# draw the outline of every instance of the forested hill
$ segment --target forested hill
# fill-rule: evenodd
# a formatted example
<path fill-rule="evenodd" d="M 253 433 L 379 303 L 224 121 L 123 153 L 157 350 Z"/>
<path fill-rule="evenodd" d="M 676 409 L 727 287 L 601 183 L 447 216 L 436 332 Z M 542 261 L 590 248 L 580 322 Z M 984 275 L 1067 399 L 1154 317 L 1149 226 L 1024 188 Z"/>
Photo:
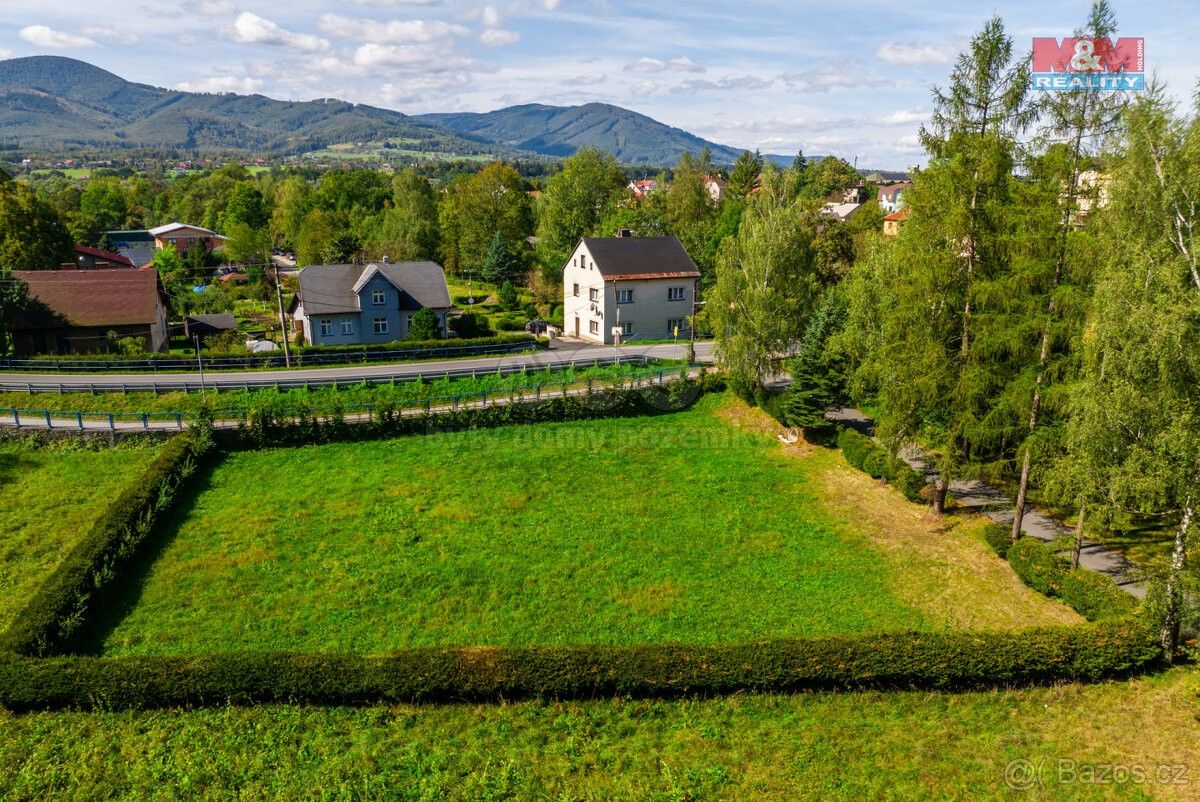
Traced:
<path fill-rule="evenodd" d="M 133 83 L 83 61 L 53 56 L 36 56 L 0 61 L 0 144 L 17 145 L 24 151 L 58 151 L 88 148 L 180 148 L 280 154 L 296 153 L 336 143 L 399 138 L 414 140 L 406 146 L 416 150 L 456 153 L 508 155 L 507 149 L 472 139 L 402 113 L 330 99 L 301 102 L 278 101 L 258 95 L 188 93 Z"/>
<path fill-rule="evenodd" d="M 709 147 L 714 163 L 731 164 L 739 154 L 738 150 L 705 140 L 684 130 L 666 125 L 646 116 L 620 107 L 599 103 L 568 107 L 532 104 L 509 107 L 486 113 L 429 114 L 419 119 L 447 127 L 457 132 L 515 148 L 553 156 L 568 156 L 584 147 L 593 147 L 608 151 L 626 164 L 674 164 L 686 150 L 698 155 L 704 147 Z"/>

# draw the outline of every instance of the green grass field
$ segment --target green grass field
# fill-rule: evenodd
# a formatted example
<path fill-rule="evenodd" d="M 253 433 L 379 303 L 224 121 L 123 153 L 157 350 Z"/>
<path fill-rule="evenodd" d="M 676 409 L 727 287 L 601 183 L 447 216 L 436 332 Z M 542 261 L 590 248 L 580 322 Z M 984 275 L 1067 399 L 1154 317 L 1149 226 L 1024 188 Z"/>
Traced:
<path fill-rule="evenodd" d="M 597 421 L 231 454 L 205 477 L 202 489 L 172 524 L 162 555 L 151 564 L 139 594 L 115 608 L 126 615 L 102 647 L 107 654 L 180 654 L 253 648 L 378 652 L 411 645 L 469 645 L 742 641 L 754 638 L 885 631 L 946 625 L 925 600 L 895 591 L 910 580 L 859 521 L 842 520 L 840 507 L 822 494 L 831 453 L 796 460 L 767 435 L 735 426 L 718 414 L 731 400 L 710 396 L 689 412 L 653 418 Z M 996 572 L 1001 583 L 984 582 L 965 601 L 982 610 L 991 594 L 1007 592 L 1027 601 L 1028 623 L 1074 618 Z M 952 540 L 964 554 L 984 554 L 981 543 L 962 532 Z M 927 594 L 946 597 L 954 582 L 944 581 Z M 982 615 L 981 623 L 997 625 L 999 616 Z"/>
<path fill-rule="evenodd" d="M 35 446 L 0 440 L 0 629 L 6 628 L 23 603 L 37 586 L 55 567 L 63 554 L 87 528 L 109 501 L 150 462 L 158 448 L 151 444 L 106 449 L 87 449 L 62 445 Z"/>
<path fill-rule="evenodd" d="M 6 798 L 105 799 L 183 798 L 208 799 L 613 800 L 676 802 L 680 800 L 1110 800 L 1195 799 L 1200 792 L 1200 724 L 1196 721 L 1200 676 L 1193 669 L 1180 669 L 1133 681 L 974 693 L 830 693 L 669 701 L 601 700 L 591 702 L 344 708 L 265 707 L 153 712 L 0 714 L 0 795 Z M 1167 767 L 1163 781 L 1084 782 L 1079 766 Z M 1005 784 L 1005 768 L 1013 760 L 1029 760 L 1041 775 L 1029 790 L 1012 791 Z M 1060 761 L 1076 761 L 1075 779 L 1060 772 Z"/>
<path fill-rule="evenodd" d="M 1186 667 L 1128 681 L 968 693 L 884 692 L 739 695 L 717 699 L 549 701 L 486 705 L 323 707 L 273 706 L 131 712 L 0 713 L 0 799 L 163 799 L 650 800 L 1128 800 L 1200 798 L 1200 672 Z M 372 444 L 352 460 L 321 462 L 339 447 L 307 448 L 302 472 L 293 451 L 263 452 L 219 468 L 150 574 L 142 603 L 116 634 L 140 621 L 156 639 L 183 625 L 189 649 L 223 633 L 241 644 L 280 636 L 292 645 L 324 628 L 351 626 L 356 647 L 394 634 L 373 632 L 336 603 L 346 595 L 396 594 L 398 585 L 381 582 L 419 564 L 376 546 L 383 539 L 403 550 L 402 536 L 437 508 L 451 522 L 410 545 L 431 547 L 404 595 L 420 599 L 421 581 L 444 582 L 440 561 L 458 557 L 450 540 L 487 526 L 497 505 L 523 523 L 499 532 L 489 560 L 464 588 L 499 617 L 510 601 L 481 592 L 520 575 L 515 554 L 529 554 L 555 507 L 539 507 L 532 490 L 562 490 L 558 508 L 592 522 L 623 521 L 628 527 L 597 529 L 586 564 L 590 570 L 605 553 L 600 534 L 624 539 L 649 532 L 672 571 L 762 573 L 776 583 L 800 554 L 812 562 L 787 589 L 809 606 L 800 627 L 850 627 L 902 620 L 930 626 L 1018 626 L 1075 619 L 1071 613 L 1025 588 L 980 540 L 978 518 L 940 520 L 845 464 L 837 452 L 778 444 L 764 416 L 727 398 L 711 397 L 691 412 L 656 419 L 534 427 Z M 62 511 L 86 487 L 94 509 L 154 453 L 147 447 L 113 451 L 41 450 L 0 446 L 0 514 L 4 516 L 5 577 L 46 569 L 45 544 L 66 544 L 82 528 L 81 505 Z M 724 582 L 714 592 L 701 581 L 671 594 L 601 594 L 601 610 L 623 604 L 634 626 L 684 632 L 689 622 L 670 613 L 710 595 L 745 607 L 744 632 L 774 619 L 773 605 L 801 609 L 786 593 L 764 599 Z M 545 615 L 575 587 L 603 591 L 606 582 L 579 572 L 551 588 L 516 587 L 525 610 Z M 1150 781 L 1092 781 L 1061 773 L 1061 762 L 1148 768 Z M 464 630 L 465 623 L 416 619 L 380 607 L 390 627 L 402 619 L 430 636 Z M 1011 791 L 1004 782 L 1007 764 L 1028 759 L 1039 773 L 1029 790 Z M 586 437 L 569 464 L 543 464 L 535 458 L 569 437 Z M 858 596 L 838 605 L 856 607 L 842 623 L 816 609 L 834 591 Z M 605 574 L 650 578 L 655 560 L 640 557 Z M 573 566 L 576 555 L 541 551 L 537 568 Z M 418 490 L 420 485 L 446 476 L 466 485 L 462 492 Z M 0 592 L 0 619 L 16 612 L 26 592 Z M 696 546 L 716 539 L 741 546 L 729 557 Z M 696 500 L 701 513 L 663 511 L 679 498 Z M 561 635 L 562 627 L 543 619 L 534 637 Z M 664 524 L 685 520 L 694 527 L 685 538 Z M 167 587 L 190 570 L 197 576 L 185 589 Z M 526 473 L 519 479 L 499 479 L 510 463 Z M 644 501 L 618 509 L 632 486 Z M 565 526 L 558 534 L 576 544 L 586 539 Z M 337 546 L 354 537 L 364 558 Z M 180 603 L 150 615 L 156 598 Z M 670 437 L 692 437 L 686 449 L 672 449 Z M 322 614 L 301 592 L 334 606 Z M 686 480 L 705 481 L 712 492 L 691 491 Z M 219 600 L 219 623 L 202 621 Z M 204 530 L 202 505 L 218 516 Z M 286 486 L 294 486 L 301 501 L 287 504 Z M 259 611 L 278 616 L 264 631 Z M 237 572 L 251 584 L 229 590 Z M 746 470 L 770 491 L 749 487 Z M 685 550 L 661 551 L 671 538 Z M 654 602 L 634 610 L 631 598 Z"/>

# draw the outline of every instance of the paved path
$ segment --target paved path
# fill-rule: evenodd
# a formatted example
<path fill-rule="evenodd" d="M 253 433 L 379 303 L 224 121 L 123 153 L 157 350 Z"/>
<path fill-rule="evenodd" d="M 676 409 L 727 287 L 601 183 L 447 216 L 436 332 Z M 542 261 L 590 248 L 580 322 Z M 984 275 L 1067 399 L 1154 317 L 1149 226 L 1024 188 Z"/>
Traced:
<path fill-rule="evenodd" d="M 575 362 L 624 356 L 646 356 L 664 359 L 686 359 L 686 343 L 661 345 L 598 346 L 570 340 L 556 340 L 548 351 L 488 357 L 411 363 L 362 365 L 336 368 L 313 368 L 289 370 L 229 371 L 206 373 L 205 382 L 208 387 L 240 388 L 248 384 L 286 381 L 290 383 L 353 382 L 365 379 L 396 380 L 414 379 L 421 376 L 433 377 L 448 372 L 478 371 L 489 372 L 501 368 L 526 367 L 532 369 L 563 367 Z M 147 390 L 152 383 L 159 392 L 186 388 L 198 389 L 199 378 L 196 372 L 143 375 L 115 374 L 93 374 L 16 373 L 0 372 L 0 388 L 19 391 L 32 384 L 39 391 L 121 392 L 144 384 Z M 712 342 L 697 342 L 696 357 L 698 361 L 711 361 Z"/>
<path fill-rule="evenodd" d="M 979 480 L 953 481 L 948 489 L 960 505 L 972 511 L 984 514 L 998 523 L 1011 526 L 1016 503 L 1001 491 Z M 1135 566 L 1120 554 L 1092 540 L 1084 539 L 1080 555 L 1080 567 L 1109 576 L 1121 587 L 1139 599 L 1145 596 L 1146 586 L 1135 579 Z M 1048 543 L 1064 536 L 1073 537 L 1073 532 L 1062 523 L 1033 508 L 1027 508 L 1022 521 L 1022 529 L 1028 535 Z M 931 483 L 936 480 L 937 472 L 926 460 L 926 454 L 912 446 L 899 455 Z M 829 418 L 842 422 L 864 432 L 869 432 L 871 421 L 857 409 L 841 408 L 828 414 Z"/>

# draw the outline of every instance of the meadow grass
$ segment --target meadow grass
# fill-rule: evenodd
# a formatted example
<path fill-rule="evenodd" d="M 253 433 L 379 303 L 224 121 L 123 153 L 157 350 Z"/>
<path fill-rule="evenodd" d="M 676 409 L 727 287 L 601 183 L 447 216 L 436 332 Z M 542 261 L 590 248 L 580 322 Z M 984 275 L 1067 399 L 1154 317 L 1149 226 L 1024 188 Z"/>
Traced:
<path fill-rule="evenodd" d="M 663 642 L 720 643 L 760 638 L 942 628 L 958 622 L 943 615 L 946 597 L 977 610 L 971 624 L 1016 627 L 1078 618 L 1021 586 L 998 560 L 982 578 L 963 579 L 987 551 L 968 531 L 936 535 L 973 559 L 946 580 L 933 571 L 916 579 L 935 582 L 923 595 L 901 592 L 911 581 L 862 520 L 852 520 L 824 499 L 832 451 L 794 459 L 771 436 L 727 420 L 730 398 L 709 396 L 691 411 L 658 417 L 580 422 L 232 454 L 204 475 L 165 533 L 162 553 L 146 563 L 135 591 L 113 605 L 103 645 L 106 654 L 180 654 L 255 649 L 380 652 L 412 645 L 494 645 Z M 989 615 L 993 595 L 1012 594 L 1014 615 Z M 874 484 L 883 507 L 907 503 Z"/>
<path fill-rule="evenodd" d="M 507 800 L 877 800 L 1100 800 L 1195 799 L 1200 791 L 1200 724 L 1196 719 L 1200 674 L 1185 668 L 1128 681 L 972 693 L 874 692 L 759 695 L 668 701 L 602 700 L 573 703 L 536 702 L 502 705 L 394 706 L 327 708 L 276 706 L 140 712 L 0 714 L 0 797 L 92 800 L 97 798 Z M 1059 764 L 1186 767 L 1166 771 L 1163 782 L 1087 782 L 1061 773 Z M 1005 766 L 1016 759 L 1030 760 L 1041 779 L 1019 793 L 1005 787 Z"/>
<path fill-rule="evenodd" d="M 130 444 L 115 448 L 89 448 L 68 444 L 35 444 L 0 440 L 0 630 L 6 628 L 31 594 L 116 494 L 148 465 L 159 446 L 152 443 Z"/>

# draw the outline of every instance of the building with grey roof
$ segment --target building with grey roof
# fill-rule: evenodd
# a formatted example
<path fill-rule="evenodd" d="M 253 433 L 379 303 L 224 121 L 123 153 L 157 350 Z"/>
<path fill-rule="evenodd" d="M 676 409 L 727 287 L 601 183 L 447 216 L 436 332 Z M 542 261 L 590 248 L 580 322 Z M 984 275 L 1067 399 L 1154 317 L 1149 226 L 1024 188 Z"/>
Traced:
<path fill-rule="evenodd" d="M 294 328 L 311 345 L 380 344 L 406 339 L 413 313 L 423 308 L 430 308 L 436 313 L 443 336 L 446 331 L 446 314 L 452 305 L 443 268 L 434 262 L 384 263 L 317 265 L 304 268 L 299 274 L 300 288 L 290 307 Z"/>

